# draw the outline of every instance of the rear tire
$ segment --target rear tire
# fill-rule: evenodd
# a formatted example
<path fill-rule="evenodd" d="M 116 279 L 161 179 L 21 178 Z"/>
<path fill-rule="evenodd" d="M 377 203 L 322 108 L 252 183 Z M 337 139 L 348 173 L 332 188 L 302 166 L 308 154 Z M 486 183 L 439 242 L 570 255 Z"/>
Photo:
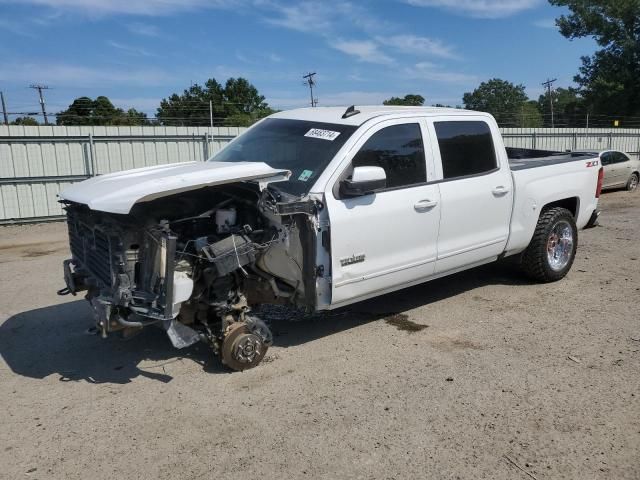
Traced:
<path fill-rule="evenodd" d="M 570 270 L 575 258 L 578 239 L 578 233 L 574 218 L 571 212 L 558 206 L 542 211 L 531 241 L 527 249 L 523 252 L 521 265 L 525 274 L 534 280 L 547 283 L 562 279 Z"/>
<path fill-rule="evenodd" d="M 630 177 L 628 181 L 626 186 L 626 190 L 631 192 L 632 191 L 636 190 L 640 181 L 639 177 L 637 173 L 633 173 Z"/>

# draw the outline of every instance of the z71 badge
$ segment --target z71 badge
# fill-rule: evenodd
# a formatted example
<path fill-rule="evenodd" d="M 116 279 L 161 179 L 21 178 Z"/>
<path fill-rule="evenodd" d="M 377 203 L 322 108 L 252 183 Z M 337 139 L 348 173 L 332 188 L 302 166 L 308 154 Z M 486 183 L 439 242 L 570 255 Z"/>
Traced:
<path fill-rule="evenodd" d="M 365 261 L 365 254 L 359 254 L 357 255 L 353 255 L 349 257 L 343 258 L 340 259 L 340 263 L 342 267 L 357 263 L 360 263 Z"/>
<path fill-rule="evenodd" d="M 591 167 L 595 167 L 599 165 L 599 161 L 597 160 L 593 161 L 588 161 L 586 162 L 586 166 L 587 168 Z"/>

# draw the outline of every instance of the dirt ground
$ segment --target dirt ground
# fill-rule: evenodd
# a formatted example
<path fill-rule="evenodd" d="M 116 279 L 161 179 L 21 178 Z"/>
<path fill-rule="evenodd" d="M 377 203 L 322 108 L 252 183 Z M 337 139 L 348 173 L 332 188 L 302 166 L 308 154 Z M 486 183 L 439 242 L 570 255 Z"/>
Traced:
<path fill-rule="evenodd" d="M 292 320 L 269 314 L 276 341 L 262 365 L 245 373 L 229 373 L 200 345 L 184 351 L 174 350 L 161 330 L 149 329 L 131 340 L 102 339 L 87 332 L 93 323 L 87 303 L 79 297 L 57 297 L 56 290 L 63 287 L 61 261 L 68 257 L 64 224 L 0 228 L 0 478 L 81 479 L 216 479 L 221 478 L 428 479 L 639 479 L 640 467 L 640 193 L 618 192 L 603 194 L 601 227 L 581 232 L 578 255 L 571 273 L 561 282 L 544 285 L 530 284 L 506 266 L 488 266 L 395 293 L 325 316 Z"/>

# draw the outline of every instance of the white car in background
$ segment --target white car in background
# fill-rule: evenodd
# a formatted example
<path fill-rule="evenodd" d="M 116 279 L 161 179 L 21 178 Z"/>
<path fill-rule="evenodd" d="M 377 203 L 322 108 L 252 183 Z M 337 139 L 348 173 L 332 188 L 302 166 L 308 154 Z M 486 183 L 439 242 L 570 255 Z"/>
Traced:
<path fill-rule="evenodd" d="M 640 183 L 640 160 L 636 159 L 632 159 L 629 155 L 623 152 L 614 150 L 606 150 L 604 151 L 593 151 L 579 152 L 589 154 L 598 155 L 604 170 L 603 189 L 624 188 L 629 191 L 635 191 Z"/>

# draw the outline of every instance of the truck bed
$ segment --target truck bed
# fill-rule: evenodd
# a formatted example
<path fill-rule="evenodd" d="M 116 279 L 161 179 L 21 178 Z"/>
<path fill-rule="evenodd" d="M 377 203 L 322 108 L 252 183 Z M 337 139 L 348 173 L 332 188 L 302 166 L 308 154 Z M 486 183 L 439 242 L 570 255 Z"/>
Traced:
<path fill-rule="evenodd" d="M 506 147 L 507 154 L 511 170 L 521 170 L 577 161 L 583 161 L 595 157 L 595 155 L 575 152 L 559 152 L 520 148 Z"/>

